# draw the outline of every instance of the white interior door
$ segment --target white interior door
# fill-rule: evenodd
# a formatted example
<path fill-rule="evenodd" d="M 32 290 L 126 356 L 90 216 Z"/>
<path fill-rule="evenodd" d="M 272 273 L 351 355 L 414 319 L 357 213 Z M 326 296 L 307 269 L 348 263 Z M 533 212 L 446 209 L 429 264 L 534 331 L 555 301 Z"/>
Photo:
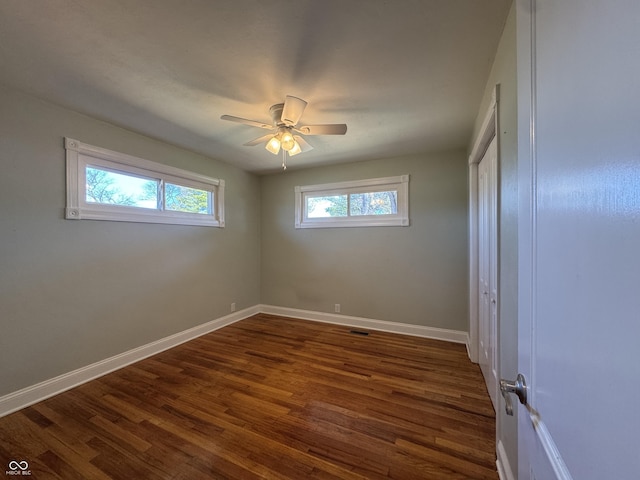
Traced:
<path fill-rule="evenodd" d="M 497 385 L 498 381 L 497 364 L 497 272 L 498 268 L 497 255 L 497 142 L 494 136 L 478 166 L 478 271 L 479 287 L 478 298 L 479 306 L 478 311 L 479 329 L 478 333 L 479 353 L 479 362 L 494 409 L 497 408 Z"/>
<path fill-rule="evenodd" d="M 527 381 L 528 406 L 518 408 L 518 479 L 565 480 L 639 479 L 640 387 L 640 253 L 640 97 L 637 90 L 640 83 L 640 3 L 636 0 L 524 0 L 517 2 L 519 149 L 519 310 L 518 327 L 519 369 Z"/>

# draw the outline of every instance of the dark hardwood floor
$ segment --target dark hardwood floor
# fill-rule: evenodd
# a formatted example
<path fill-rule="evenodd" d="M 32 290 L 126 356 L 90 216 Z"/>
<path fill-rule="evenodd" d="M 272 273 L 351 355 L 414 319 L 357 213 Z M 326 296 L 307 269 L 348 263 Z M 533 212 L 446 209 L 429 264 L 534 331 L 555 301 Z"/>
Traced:
<path fill-rule="evenodd" d="M 0 458 L 6 471 L 10 462 L 27 460 L 33 479 L 309 479 L 498 479 L 495 466 L 495 422 L 494 413 L 478 367 L 469 362 L 464 345 L 373 331 L 367 336 L 353 334 L 345 327 L 260 314 L 209 334 L 0 419 Z"/>

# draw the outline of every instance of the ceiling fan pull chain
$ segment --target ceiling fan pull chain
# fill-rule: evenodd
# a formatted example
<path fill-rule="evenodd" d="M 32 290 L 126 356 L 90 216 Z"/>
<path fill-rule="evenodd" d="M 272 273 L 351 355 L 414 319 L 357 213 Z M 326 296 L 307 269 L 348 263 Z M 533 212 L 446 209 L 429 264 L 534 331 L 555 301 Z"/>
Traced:
<path fill-rule="evenodd" d="M 282 149 L 283 161 L 282 166 L 284 171 L 285 170 L 287 169 L 286 162 L 286 154 L 287 154 L 286 150 Z"/>

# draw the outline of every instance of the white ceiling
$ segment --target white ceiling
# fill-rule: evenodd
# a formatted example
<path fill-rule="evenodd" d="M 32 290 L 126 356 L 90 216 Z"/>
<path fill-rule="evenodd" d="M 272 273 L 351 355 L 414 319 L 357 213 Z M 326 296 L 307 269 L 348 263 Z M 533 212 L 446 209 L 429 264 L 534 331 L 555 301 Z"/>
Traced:
<path fill-rule="evenodd" d="M 270 123 L 268 108 L 291 94 L 309 101 L 301 123 L 347 123 L 349 132 L 344 136 L 306 137 L 315 148 L 288 161 L 290 168 L 466 147 L 511 0 L 22 0 L 0 0 L 0 82 L 72 109 L 258 173 L 278 171 L 282 159 L 259 147 L 244 147 L 244 143 L 264 134 L 265 130 L 220 120 L 220 115 L 229 114 Z"/>

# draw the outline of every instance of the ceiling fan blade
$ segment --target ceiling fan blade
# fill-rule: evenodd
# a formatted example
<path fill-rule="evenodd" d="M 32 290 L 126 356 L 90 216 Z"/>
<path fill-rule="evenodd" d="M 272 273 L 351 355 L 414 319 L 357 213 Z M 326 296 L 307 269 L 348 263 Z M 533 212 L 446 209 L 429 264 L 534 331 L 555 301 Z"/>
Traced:
<path fill-rule="evenodd" d="M 253 120 L 246 119 L 239 117 L 228 115 L 221 115 L 220 119 L 230 121 L 247 125 L 262 128 L 268 129 L 272 129 L 275 127 L 272 125 L 261 122 Z"/>
<path fill-rule="evenodd" d="M 307 104 L 307 102 L 297 97 L 287 95 L 285 99 L 284 105 L 281 116 L 281 121 L 288 125 L 292 126 L 297 124 L 305 109 Z"/>
<path fill-rule="evenodd" d="M 246 146 L 255 146 L 260 144 L 266 142 L 274 136 L 274 135 L 275 134 L 271 133 L 257 138 L 251 141 L 247 142 L 242 145 Z"/>
<path fill-rule="evenodd" d="M 300 133 L 306 135 L 344 135 L 347 130 L 347 124 L 320 124 L 318 125 L 310 125 L 302 126 L 294 130 Z"/>
<path fill-rule="evenodd" d="M 294 135 L 293 137 L 299 145 L 302 153 L 312 150 L 314 148 L 309 143 L 304 140 L 304 138 L 298 135 Z"/>

